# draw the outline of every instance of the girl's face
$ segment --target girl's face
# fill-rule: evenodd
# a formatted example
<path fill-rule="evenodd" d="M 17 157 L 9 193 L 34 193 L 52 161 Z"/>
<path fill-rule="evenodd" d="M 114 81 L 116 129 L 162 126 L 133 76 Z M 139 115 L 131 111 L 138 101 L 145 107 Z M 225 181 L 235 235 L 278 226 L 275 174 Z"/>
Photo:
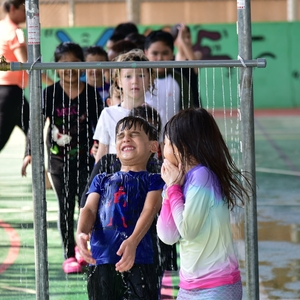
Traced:
<path fill-rule="evenodd" d="M 166 158 L 169 162 L 178 167 L 179 163 L 180 163 L 180 159 L 178 150 L 176 146 L 171 144 L 171 143 L 167 136 L 165 136 L 164 141 L 164 145 L 163 152 L 164 158 Z"/>
<path fill-rule="evenodd" d="M 65 82 L 63 83 L 73 84 L 77 84 L 79 79 L 81 70 L 67 69 L 65 70 L 59 70 L 57 71 L 61 81 Z M 78 58 L 72 53 L 66 53 L 62 55 L 62 56 L 58 61 L 58 63 L 63 62 L 80 62 L 82 61 Z"/>
<path fill-rule="evenodd" d="M 121 69 L 120 72 L 120 78 L 118 82 L 119 87 L 122 88 L 122 96 L 124 100 L 124 101 L 133 100 L 137 100 L 141 101 L 142 100 L 144 101 L 145 94 L 148 89 L 149 91 L 150 83 L 150 77 L 149 73 L 147 69 Z"/>

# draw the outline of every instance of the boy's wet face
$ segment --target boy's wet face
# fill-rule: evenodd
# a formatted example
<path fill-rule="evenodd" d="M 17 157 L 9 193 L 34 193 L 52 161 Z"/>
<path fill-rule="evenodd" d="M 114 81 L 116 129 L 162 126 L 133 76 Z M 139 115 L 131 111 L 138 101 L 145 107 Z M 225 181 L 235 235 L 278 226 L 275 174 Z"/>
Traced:
<path fill-rule="evenodd" d="M 146 55 L 150 61 L 168 61 L 173 60 L 174 56 L 174 54 L 171 48 L 165 43 L 161 41 L 157 41 L 157 42 L 151 44 L 150 46 L 145 52 Z M 158 71 L 159 74 L 164 74 L 165 72 L 165 68 L 159 68 Z"/>
<path fill-rule="evenodd" d="M 141 126 L 137 125 L 130 128 L 126 128 L 121 131 L 122 125 L 121 123 L 117 132 L 116 139 L 116 149 L 117 155 L 123 165 L 123 162 L 129 162 L 141 164 L 146 164 L 149 158 L 152 153 L 157 151 L 157 147 L 158 143 L 155 141 L 150 141 L 149 138 Z"/>

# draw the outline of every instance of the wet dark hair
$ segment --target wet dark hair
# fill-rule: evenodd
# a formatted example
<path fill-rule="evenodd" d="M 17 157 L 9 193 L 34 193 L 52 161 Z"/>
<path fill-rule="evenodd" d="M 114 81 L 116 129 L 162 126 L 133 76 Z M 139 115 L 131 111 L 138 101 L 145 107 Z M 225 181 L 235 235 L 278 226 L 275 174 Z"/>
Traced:
<path fill-rule="evenodd" d="M 25 0 L 7 0 L 3 2 L 3 8 L 6 13 L 8 13 L 10 11 L 10 7 L 13 6 L 17 9 L 22 5 L 26 4 L 25 3 Z"/>
<path fill-rule="evenodd" d="M 132 33 L 138 33 L 138 29 L 136 25 L 132 22 L 125 22 L 117 25 L 114 30 L 114 33 L 118 33 L 124 35 L 124 37 Z"/>
<path fill-rule="evenodd" d="M 172 50 L 173 53 L 174 49 L 174 43 L 173 36 L 168 32 L 161 30 L 156 30 L 158 31 L 153 31 L 148 34 L 150 35 L 147 35 L 145 40 L 144 49 L 147 50 L 153 43 L 158 42 L 162 42 Z"/>
<path fill-rule="evenodd" d="M 56 47 L 54 54 L 54 58 L 55 62 L 57 62 L 61 59 L 63 55 L 70 53 L 71 53 L 81 61 L 84 61 L 84 58 L 83 51 L 80 45 L 72 42 L 63 42 Z"/>
<path fill-rule="evenodd" d="M 90 46 L 85 48 L 84 51 L 84 58 L 85 58 L 89 55 L 97 55 L 104 56 L 107 61 L 108 61 L 108 57 L 107 53 L 101 46 L 95 45 L 94 46 Z"/>
<path fill-rule="evenodd" d="M 148 137 L 150 141 L 157 141 L 158 139 L 158 134 L 157 129 L 148 122 L 148 121 L 141 117 L 137 116 L 127 116 L 117 122 L 116 127 L 116 138 L 119 131 L 123 131 L 126 129 L 136 128 L 137 126 L 141 128 L 146 134 Z"/>
<path fill-rule="evenodd" d="M 171 29 L 171 31 L 170 32 L 173 37 L 174 41 L 175 41 L 178 35 L 178 27 L 182 25 L 180 24 L 175 24 Z M 186 30 L 190 33 L 191 32 L 189 26 L 185 25 L 184 26 L 188 29 Z"/>
<path fill-rule="evenodd" d="M 242 180 L 250 186 L 249 180 L 244 176 L 236 166 L 232 158 L 216 122 L 212 115 L 203 108 L 190 108 L 181 111 L 172 117 L 165 126 L 163 136 L 168 138 L 172 146 L 177 148 L 182 161 L 182 166 L 195 163 L 203 165 L 212 171 L 217 177 L 220 183 L 222 194 L 231 210 L 236 204 L 238 199 L 244 204 L 243 196 L 249 199 L 246 188 L 243 187 Z"/>
<path fill-rule="evenodd" d="M 134 43 L 137 47 L 138 48 L 142 50 L 144 50 L 144 46 L 146 37 L 144 35 L 137 33 L 132 33 L 128 35 L 127 35 L 125 39 L 126 40 L 128 40 Z"/>
<path fill-rule="evenodd" d="M 158 134 L 160 133 L 162 124 L 161 122 L 161 118 L 157 110 L 151 106 L 147 104 L 145 104 L 140 106 L 132 108 L 129 114 L 129 116 L 138 116 L 143 118 L 149 122 L 152 126 L 156 127 Z"/>

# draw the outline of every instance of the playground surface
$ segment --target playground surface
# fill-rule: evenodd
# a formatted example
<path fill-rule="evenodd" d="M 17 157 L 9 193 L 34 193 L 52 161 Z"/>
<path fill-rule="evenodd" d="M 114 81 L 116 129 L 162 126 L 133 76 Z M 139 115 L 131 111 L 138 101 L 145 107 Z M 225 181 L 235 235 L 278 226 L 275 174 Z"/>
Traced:
<path fill-rule="evenodd" d="M 255 140 L 257 196 L 258 235 L 260 295 L 260 299 L 300 299 L 300 159 L 300 109 L 292 110 L 264 111 L 255 111 Z M 21 168 L 24 151 L 24 135 L 17 127 L 6 146 L 0 154 L 0 293 L 2 300 L 36 299 L 35 290 L 35 266 L 33 208 L 31 179 L 31 171 L 26 178 L 21 178 Z M 57 204 L 53 190 L 49 189 L 46 191 L 47 207 L 47 221 L 49 285 L 50 299 L 87 299 L 85 274 L 65 275 L 61 267 L 63 260 L 59 234 L 57 228 Z M 175 299 L 177 291 L 178 279 L 178 273 L 171 273 L 163 279 L 162 299 Z M 243 230 L 240 225 L 237 242 L 243 281 L 245 286 Z M 223 127 L 222 114 L 216 116 L 221 127 Z"/>

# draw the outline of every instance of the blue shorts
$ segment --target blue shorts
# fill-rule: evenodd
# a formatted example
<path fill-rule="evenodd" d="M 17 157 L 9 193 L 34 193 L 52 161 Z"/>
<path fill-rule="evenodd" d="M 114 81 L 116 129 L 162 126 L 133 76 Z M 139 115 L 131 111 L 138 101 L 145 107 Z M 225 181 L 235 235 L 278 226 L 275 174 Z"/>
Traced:
<path fill-rule="evenodd" d="M 180 288 L 178 293 L 177 300 L 232 300 L 241 300 L 242 298 L 242 285 L 241 281 L 237 282 L 238 283 L 220 286 L 213 288 L 201 289 L 197 289 L 187 290 Z"/>

